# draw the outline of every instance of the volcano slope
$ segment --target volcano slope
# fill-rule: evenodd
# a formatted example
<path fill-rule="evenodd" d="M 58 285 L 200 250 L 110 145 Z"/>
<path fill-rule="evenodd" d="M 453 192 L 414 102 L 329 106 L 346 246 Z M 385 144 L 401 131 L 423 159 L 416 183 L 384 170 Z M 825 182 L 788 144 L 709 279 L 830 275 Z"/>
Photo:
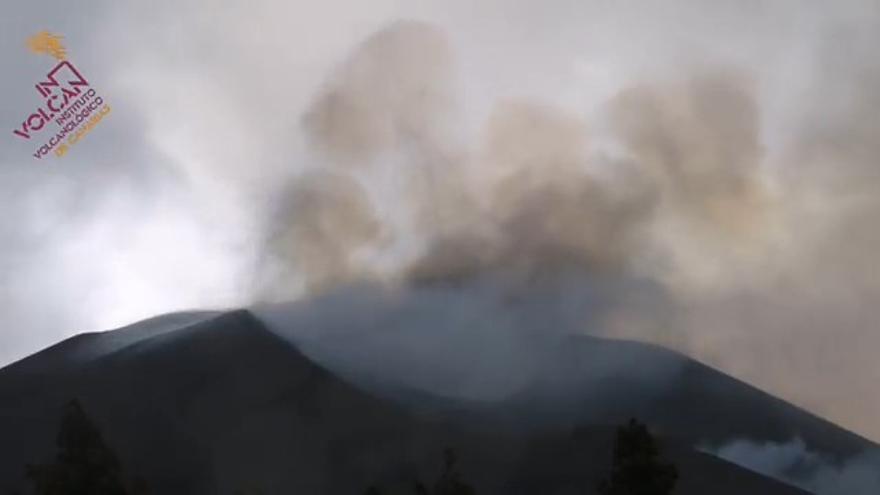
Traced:
<path fill-rule="evenodd" d="M 0 370 L 0 493 L 25 492 L 24 465 L 51 459 L 63 404 L 77 397 L 122 461 L 126 477 L 146 479 L 153 494 L 231 494 L 244 489 L 264 494 L 326 495 L 361 493 L 371 484 L 394 488 L 437 477 L 444 447 L 453 447 L 458 454 L 462 476 L 482 494 L 590 494 L 610 465 L 614 421 L 630 416 L 642 418 L 658 430 L 667 455 L 678 465 L 682 477 L 676 494 L 798 494 L 803 492 L 696 450 L 698 442 L 722 442 L 729 438 L 780 439 L 795 433 L 816 449 L 842 457 L 873 447 L 869 442 L 719 373 L 661 349 L 629 343 L 574 337 L 525 389 L 503 401 L 491 404 L 454 403 L 401 387 L 365 387 L 328 370 L 269 329 L 247 310 L 222 313 L 191 313 L 164 316 L 115 331 L 79 335 Z M 579 361 L 609 352 L 605 346 L 624 347 L 634 360 L 657 354 L 685 363 L 675 377 L 658 388 L 611 373 L 600 377 L 606 390 L 585 398 L 579 379 L 558 380 L 559 375 L 574 376 Z"/>

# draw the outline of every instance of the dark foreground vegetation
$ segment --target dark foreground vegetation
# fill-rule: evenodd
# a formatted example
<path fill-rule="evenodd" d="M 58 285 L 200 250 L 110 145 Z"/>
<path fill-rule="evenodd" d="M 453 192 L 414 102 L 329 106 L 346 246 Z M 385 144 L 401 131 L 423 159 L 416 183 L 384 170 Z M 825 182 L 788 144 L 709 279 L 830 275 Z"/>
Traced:
<path fill-rule="evenodd" d="M 25 466 L 25 475 L 32 487 L 34 495 L 147 495 L 150 491 L 147 481 L 138 478 L 126 480 L 117 454 L 106 444 L 101 432 L 90 418 L 78 400 L 72 400 L 65 406 L 56 438 L 57 453 L 54 459 L 45 463 Z M 673 464 L 664 460 L 657 441 L 646 426 L 632 418 L 628 423 L 617 427 L 608 475 L 597 484 L 598 492 L 603 495 L 671 495 L 678 478 L 678 471 Z M 430 484 L 414 478 L 409 494 L 414 495 L 476 495 L 476 489 L 464 480 L 458 468 L 458 457 L 454 449 L 448 448 L 443 451 L 443 464 L 437 479 Z M 394 495 L 378 485 L 370 485 L 363 495 Z M 236 489 L 236 495 L 265 495 L 259 490 Z"/>

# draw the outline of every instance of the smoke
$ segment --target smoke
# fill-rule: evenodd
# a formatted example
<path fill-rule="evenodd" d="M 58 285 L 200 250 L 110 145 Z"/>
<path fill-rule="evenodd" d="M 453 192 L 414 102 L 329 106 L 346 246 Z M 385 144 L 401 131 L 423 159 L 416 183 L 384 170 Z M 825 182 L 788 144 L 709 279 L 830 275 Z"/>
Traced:
<path fill-rule="evenodd" d="M 527 291 L 499 273 L 475 276 L 459 282 L 393 288 L 375 283 L 352 284 L 293 304 L 259 306 L 256 314 L 277 333 L 289 339 L 310 356 L 346 378 L 381 393 L 422 393 L 474 401 L 499 401 L 541 383 L 541 394 L 564 401 L 577 391 L 594 390 L 611 383 L 610 378 L 630 380 L 652 390 L 662 389 L 680 371 L 683 360 L 669 353 L 643 353 L 638 366 L 632 366 L 632 349 L 597 348 L 591 353 L 580 347 L 574 364 L 567 362 L 566 373 L 552 373 L 561 365 L 558 360 L 572 342 L 565 337 L 598 322 L 613 306 L 625 304 L 621 296 L 639 292 L 653 298 L 652 288 L 636 286 L 625 287 L 617 280 L 604 280 L 589 287 L 579 275 L 549 284 L 532 284 Z"/>
<path fill-rule="evenodd" d="M 630 338 L 664 344 L 688 353 L 839 421 L 871 431 L 861 407 L 828 402 L 844 358 L 849 360 L 847 395 L 857 388 L 867 393 L 874 367 L 865 352 L 878 338 L 863 313 L 879 293 L 873 272 L 877 230 L 865 221 L 877 213 L 877 181 L 870 163 L 875 156 L 876 131 L 861 109 L 876 102 L 871 84 L 846 89 L 851 101 L 837 104 L 836 123 L 817 105 L 821 119 L 788 130 L 796 135 L 774 150 L 769 148 L 758 83 L 747 68 L 701 66 L 677 76 L 631 82 L 603 103 L 594 118 L 533 98 L 499 99 L 470 137 L 452 132 L 460 115 L 455 96 L 452 45 L 434 26 L 400 21 L 365 39 L 326 83 L 302 120 L 307 143 L 318 157 L 318 174 L 325 183 L 345 181 L 345 190 L 311 188 L 297 195 L 309 202 L 275 218 L 274 228 L 290 234 L 271 238 L 268 247 L 276 264 L 296 266 L 308 294 L 364 282 L 411 290 L 436 285 L 466 290 L 489 277 L 504 297 L 524 299 L 572 291 L 584 296 L 570 304 L 583 310 L 559 319 L 553 309 L 539 308 L 549 330 Z M 842 336 L 865 347 L 826 349 Z M 280 299 L 299 297 L 301 285 L 281 290 Z M 297 185 L 313 183 L 315 175 L 305 175 Z M 836 369 L 832 378 L 820 375 L 825 369 Z"/>
<path fill-rule="evenodd" d="M 820 454 L 809 450 L 801 439 L 796 438 L 786 443 L 773 443 L 759 444 L 744 440 L 738 440 L 709 452 L 723 459 L 765 475 L 772 477 L 819 495 L 867 495 L 877 493 L 880 488 L 880 455 L 876 452 L 866 452 L 843 461 L 835 461 L 824 457 Z"/>
<path fill-rule="evenodd" d="M 660 343 L 686 353 L 865 434 L 880 436 L 873 390 L 879 372 L 872 351 L 880 341 L 875 324 L 880 281 L 877 273 L 880 131 L 879 66 L 874 60 L 880 14 L 871 1 L 806 6 L 789 0 L 731 5 L 686 0 L 610 6 L 604 2 L 395 2 L 299 4 L 257 0 L 246 7 L 195 0 L 144 5 L 119 3 L 96 15 L 83 61 L 114 103 L 115 134 L 89 136 L 103 146 L 122 136 L 112 162 L 85 148 L 82 162 L 102 164 L 81 173 L 73 161 L 53 198 L 72 197 L 89 205 L 74 222 L 55 213 L 71 209 L 68 203 L 37 204 L 8 237 L 53 246 L 40 254 L 16 247 L 3 255 L 4 292 L 40 303 L 15 308 L 42 330 L 58 325 L 80 330 L 190 306 L 216 307 L 291 300 L 323 308 L 344 327 L 417 326 L 421 319 L 433 333 L 452 332 L 473 351 L 461 359 L 502 363 L 466 375 L 488 377 L 463 395 L 480 396 L 514 387 L 501 370 L 529 366 L 528 345 L 498 338 L 527 327 L 551 334 L 586 333 Z M 435 379 L 427 373 L 416 382 L 456 391 L 464 378 Z M 43 198 L 31 176 L 13 182 Z M 490 337 L 467 337 L 467 327 L 486 328 Z M 413 337 L 433 342 L 427 332 L 414 329 Z"/>

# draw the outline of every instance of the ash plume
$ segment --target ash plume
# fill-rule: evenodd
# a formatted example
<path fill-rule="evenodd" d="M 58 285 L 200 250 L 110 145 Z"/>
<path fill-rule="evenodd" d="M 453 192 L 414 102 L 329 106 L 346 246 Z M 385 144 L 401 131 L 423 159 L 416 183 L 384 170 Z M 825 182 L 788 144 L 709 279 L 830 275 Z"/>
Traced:
<path fill-rule="evenodd" d="M 805 357 L 818 351 L 828 365 L 841 357 L 825 348 L 844 331 L 855 341 L 873 342 L 878 338 L 857 305 L 877 297 L 875 279 L 868 275 L 878 231 L 866 221 L 878 211 L 876 181 L 869 163 L 877 157 L 874 127 L 863 108 L 877 102 L 868 83 L 847 91 L 855 101 L 841 103 L 837 120 L 806 127 L 781 150 L 768 148 L 758 84 L 745 68 L 701 67 L 674 77 L 634 82 L 606 100 L 596 120 L 535 98 L 499 100 L 472 136 L 455 132 L 464 111 L 457 106 L 455 54 L 441 29 L 419 22 L 397 22 L 364 41 L 330 77 L 304 114 L 303 126 L 316 165 L 289 189 L 293 206 L 276 217 L 268 247 L 277 266 L 293 265 L 303 284 L 273 286 L 275 300 L 314 297 L 364 283 L 392 293 L 429 287 L 474 291 L 475 297 L 519 301 L 555 296 L 566 303 L 533 307 L 547 332 L 585 333 L 654 342 L 673 347 L 776 392 L 816 411 L 870 431 L 855 408 L 831 407 L 812 388 L 833 387 Z M 872 368 L 859 350 L 846 348 L 853 358 L 850 370 Z M 313 189 L 316 179 L 346 185 L 334 191 Z M 809 369 L 810 379 L 795 385 L 791 370 Z"/>
<path fill-rule="evenodd" d="M 880 62 L 880 9 L 870 0 L 813 3 L 785 0 L 759 2 L 647 1 L 635 5 L 603 2 L 392 1 L 311 3 L 258 0 L 244 4 L 183 0 L 84 6 L 76 17 L 50 0 L 1 19 L 8 42 L 0 48 L 23 68 L 35 62 L 18 46 L 27 25 L 44 25 L 52 15 L 88 72 L 124 110 L 106 124 L 107 138 L 60 168 L 28 168 L 11 148 L 2 150 L 6 218 L 2 222 L 3 326 L 8 333 L 0 358 L 9 361 L 80 330 L 103 328 L 186 307 L 227 307 L 294 300 L 296 305 L 333 301 L 340 327 L 359 327 L 375 311 L 413 327 L 423 314 L 438 321 L 432 333 L 452 332 L 451 351 L 466 345 L 496 349 L 497 370 L 515 369 L 532 348 L 494 338 L 526 327 L 551 334 L 583 333 L 659 343 L 671 347 L 863 434 L 880 439 L 877 350 L 880 183 Z M 31 110 L 29 99 L 4 99 L 11 116 Z M 30 87 L 12 76 L 2 83 L 10 96 Z"/>

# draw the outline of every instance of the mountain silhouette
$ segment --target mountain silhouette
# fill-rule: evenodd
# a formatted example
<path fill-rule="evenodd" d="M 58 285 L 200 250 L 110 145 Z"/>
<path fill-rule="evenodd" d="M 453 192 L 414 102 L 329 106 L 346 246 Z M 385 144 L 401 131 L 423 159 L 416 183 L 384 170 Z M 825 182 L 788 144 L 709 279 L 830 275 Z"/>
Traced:
<path fill-rule="evenodd" d="M 870 442 L 717 371 L 655 346 L 574 336 L 550 351 L 556 356 L 542 364 L 532 384 L 502 401 L 473 403 L 440 397 L 402 386 L 365 386 L 347 372 L 335 372 L 268 328 L 247 310 L 224 312 L 181 313 L 159 317 L 113 331 L 78 335 L 0 370 L 0 493 L 24 490 L 24 466 L 52 456 L 59 415 L 70 399 L 77 399 L 101 430 L 105 443 L 118 454 L 125 476 L 147 479 L 153 494 L 232 494 L 244 488 L 266 494 L 330 495 L 360 493 L 369 485 L 405 486 L 415 479 L 432 479 L 445 448 L 455 448 L 462 476 L 481 494 L 591 494 L 609 466 L 615 423 L 622 417 L 637 416 L 656 429 L 664 449 L 681 472 L 676 494 L 800 494 L 804 492 L 704 453 L 696 447 L 742 437 L 767 442 L 799 436 L 812 448 L 840 459 L 874 447 Z M 634 362 L 646 359 L 675 362 L 680 370 L 659 385 L 610 372 L 599 377 L 600 387 L 585 388 L 578 363 L 611 353 Z"/>

